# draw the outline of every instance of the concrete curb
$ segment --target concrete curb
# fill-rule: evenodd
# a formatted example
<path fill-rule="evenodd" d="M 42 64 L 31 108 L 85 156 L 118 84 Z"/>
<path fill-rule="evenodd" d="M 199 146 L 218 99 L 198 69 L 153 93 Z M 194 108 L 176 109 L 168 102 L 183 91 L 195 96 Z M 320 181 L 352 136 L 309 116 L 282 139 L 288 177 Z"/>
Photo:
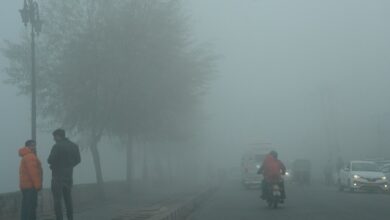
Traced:
<path fill-rule="evenodd" d="M 217 189 L 217 187 L 212 187 L 195 196 L 188 199 L 180 204 L 174 205 L 165 212 L 147 219 L 148 220 L 183 220 L 185 219 L 192 213 L 203 203 L 213 195 Z"/>

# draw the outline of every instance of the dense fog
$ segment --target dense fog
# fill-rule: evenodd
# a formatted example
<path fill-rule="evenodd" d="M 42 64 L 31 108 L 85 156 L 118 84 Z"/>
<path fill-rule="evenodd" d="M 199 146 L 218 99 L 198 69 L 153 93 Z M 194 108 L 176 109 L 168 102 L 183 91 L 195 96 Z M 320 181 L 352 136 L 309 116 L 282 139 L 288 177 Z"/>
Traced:
<path fill-rule="evenodd" d="M 144 168 L 148 166 L 150 179 L 169 178 L 186 179 L 189 175 L 201 183 L 220 169 L 230 169 L 239 167 L 242 154 L 255 143 L 265 143 L 278 151 L 281 159 L 288 163 L 298 158 L 309 159 L 315 170 L 320 171 L 328 160 L 335 161 L 340 157 L 345 160 L 389 157 L 390 107 L 389 71 L 390 67 L 390 31 L 388 27 L 390 2 L 383 0 L 368 1 L 360 0 L 277 0 L 183 0 L 178 11 L 187 19 L 185 24 L 194 42 L 209 51 L 213 64 L 203 92 L 196 105 L 189 105 L 194 111 L 191 121 L 180 118 L 174 123 L 184 125 L 178 130 L 184 130 L 186 138 L 174 138 L 162 141 L 158 138 L 151 140 L 143 133 L 130 143 L 135 144 L 132 152 L 132 178 L 141 181 L 145 176 Z M 16 152 L 30 136 L 30 101 L 28 95 L 21 94 L 18 87 L 7 82 L 10 77 L 6 70 L 10 61 L 1 55 L 0 118 L 0 176 L 0 192 L 16 191 L 18 187 L 18 172 L 19 158 Z M 100 139 L 99 146 L 104 181 L 126 180 L 126 143 L 113 132 L 109 132 Z M 23 1 L 3 0 L 0 9 L 0 44 L 3 49 L 7 47 L 6 41 L 17 43 L 23 42 L 26 31 L 19 17 L 18 11 Z M 75 169 L 75 183 L 96 182 L 94 166 L 87 137 L 76 130 L 69 135 L 82 147 L 82 164 Z M 38 154 L 43 163 L 45 186 L 49 187 L 50 171 L 45 162 L 53 142 L 50 128 L 43 119 L 38 121 Z M 152 79 L 151 88 L 159 88 L 163 79 Z M 154 131 L 153 135 L 158 136 L 168 130 L 162 123 L 163 129 Z M 123 129 L 115 123 L 112 130 Z M 145 155 L 150 156 L 145 167 Z M 167 170 L 157 175 L 159 169 Z M 163 63 L 166 57 L 160 56 Z M 188 132 L 187 123 L 191 128 Z"/>

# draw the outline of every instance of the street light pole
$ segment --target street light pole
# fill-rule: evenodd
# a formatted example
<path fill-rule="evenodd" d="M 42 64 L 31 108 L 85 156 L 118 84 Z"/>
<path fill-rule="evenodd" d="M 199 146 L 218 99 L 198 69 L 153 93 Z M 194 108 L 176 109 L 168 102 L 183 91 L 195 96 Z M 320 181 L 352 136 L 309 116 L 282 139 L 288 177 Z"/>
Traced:
<path fill-rule="evenodd" d="M 27 28 L 27 24 L 31 24 L 31 136 L 32 140 L 37 140 L 36 129 L 37 128 L 36 121 L 37 116 L 36 105 L 36 70 L 35 47 L 35 36 L 40 33 L 42 25 L 39 14 L 39 10 L 38 3 L 33 0 L 24 0 L 24 4 L 23 9 L 19 10 L 24 24 Z"/>
<path fill-rule="evenodd" d="M 33 140 L 36 140 L 36 127 L 37 129 L 36 123 L 36 119 L 37 115 L 36 110 L 36 80 L 35 53 L 35 35 L 33 26 L 32 25 L 31 36 L 31 60 L 32 64 L 31 68 L 31 136 Z"/>

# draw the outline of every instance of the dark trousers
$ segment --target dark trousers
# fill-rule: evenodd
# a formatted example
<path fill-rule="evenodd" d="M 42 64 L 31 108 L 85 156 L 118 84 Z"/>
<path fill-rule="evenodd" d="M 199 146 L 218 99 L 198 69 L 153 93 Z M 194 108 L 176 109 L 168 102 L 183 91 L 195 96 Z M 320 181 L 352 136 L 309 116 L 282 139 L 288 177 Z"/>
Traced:
<path fill-rule="evenodd" d="M 38 192 L 34 189 L 26 189 L 22 190 L 22 199 L 21 216 L 21 220 L 36 220 L 37 201 L 38 197 Z"/>
<path fill-rule="evenodd" d="M 72 184 L 66 183 L 65 183 L 61 181 L 52 180 L 52 185 L 51 187 L 53 196 L 54 204 L 54 208 L 55 212 L 56 220 L 63 220 L 62 204 L 62 200 L 64 200 L 65 207 L 66 209 L 67 219 L 69 220 L 73 220 L 73 210 L 72 197 L 71 192 Z"/>

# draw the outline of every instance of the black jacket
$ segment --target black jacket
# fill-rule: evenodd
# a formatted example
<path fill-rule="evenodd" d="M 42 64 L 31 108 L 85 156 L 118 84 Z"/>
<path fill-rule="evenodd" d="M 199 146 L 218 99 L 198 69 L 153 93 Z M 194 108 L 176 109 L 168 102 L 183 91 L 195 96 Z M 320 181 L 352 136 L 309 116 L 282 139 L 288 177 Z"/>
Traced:
<path fill-rule="evenodd" d="M 48 162 L 52 171 L 52 176 L 53 180 L 65 182 L 66 183 L 73 184 L 73 168 L 81 162 L 81 158 L 79 148 L 76 144 L 72 142 L 68 139 L 64 139 L 64 140 L 57 142 L 53 147 L 48 158 Z"/>

